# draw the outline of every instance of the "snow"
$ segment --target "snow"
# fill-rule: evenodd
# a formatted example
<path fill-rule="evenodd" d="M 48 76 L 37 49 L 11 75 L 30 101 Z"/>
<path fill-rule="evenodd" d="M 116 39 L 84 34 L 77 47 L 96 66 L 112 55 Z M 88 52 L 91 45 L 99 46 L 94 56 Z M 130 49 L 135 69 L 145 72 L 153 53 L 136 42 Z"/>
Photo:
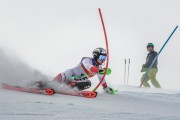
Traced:
<path fill-rule="evenodd" d="M 98 90 L 98 96 L 93 99 L 57 94 L 51 96 L 20 92 L 7 90 L 0 88 L 0 120 L 85 120 L 83 119 L 92 120 L 180 120 L 180 90 L 179 85 L 180 83 L 178 74 L 180 63 L 179 53 L 180 49 L 179 44 L 180 34 L 175 33 L 168 44 L 159 57 L 158 72 L 157 78 L 163 89 L 147 88 L 140 88 L 133 86 L 125 86 L 116 84 L 123 84 L 124 63 L 124 59 L 131 59 L 130 74 L 129 84 L 134 85 L 139 84 L 141 76 L 140 70 L 147 53 L 146 48 L 146 44 L 150 42 L 154 43 L 156 51 L 160 49 L 175 26 L 179 25 L 180 17 L 177 13 L 180 9 L 178 0 L 170 1 L 158 0 L 150 1 L 139 0 L 133 1 L 117 0 L 101 1 L 93 0 L 89 1 L 81 0 L 58 0 L 54 1 L 44 0 L 36 1 L 31 0 L 27 1 L 21 0 L 1 0 L 0 3 L 0 77 L 0 83 L 8 83 L 14 85 L 25 85 L 30 82 L 42 80 L 50 80 L 55 77 L 58 73 L 70 68 L 77 64 L 81 60 L 82 56 L 92 56 L 91 51 L 97 47 L 105 47 L 103 33 L 98 11 L 98 8 L 101 8 L 107 32 L 109 44 L 110 56 L 109 66 L 112 70 L 112 75 L 106 76 L 108 85 L 113 84 L 112 88 L 118 88 L 119 93 L 115 95 L 111 95 L 104 93 L 100 86 Z M 91 78 L 93 85 L 97 85 L 98 80 L 95 78 Z"/>
<path fill-rule="evenodd" d="M 176 120 L 180 119 L 179 110 L 180 112 L 180 91 L 165 90 L 159 89 L 138 88 L 133 86 L 120 86 L 119 92 L 115 95 L 110 95 L 105 93 L 99 88 L 99 93 L 97 97 L 93 99 L 91 99 L 80 97 L 64 95 L 56 94 L 53 96 L 42 95 L 36 94 L 13 91 L 2 89 L 0 89 L 0 120 L 30 120 L 34 119 L 41 120 L 50 120 L 48 119 L 55 120 L 60 119 L 69 120 L 73 119 L 74 120 L 81 120 L 85 119 L 92 120 L 136 120 Z"/>

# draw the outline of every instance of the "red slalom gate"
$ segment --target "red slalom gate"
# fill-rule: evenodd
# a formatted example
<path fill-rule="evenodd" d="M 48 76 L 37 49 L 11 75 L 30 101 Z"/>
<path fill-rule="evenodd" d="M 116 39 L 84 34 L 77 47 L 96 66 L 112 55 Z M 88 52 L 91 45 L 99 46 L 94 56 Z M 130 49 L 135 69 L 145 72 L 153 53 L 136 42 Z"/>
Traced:
<path fill-rule="evenodd" d="M 99 83 L 94 89 L 93 91 L 95 92 L 98 88 L 104 79 L 106 75 L 107 70 L 109 61 L 109 54 L 108 41 L 105 27 L 102 15 L 100 7 L 98 10 L 99 12 L 102 24 L 104 33 L 106 45 L 106 49 L 107 53 L 106 52 L 107 56 L 106 54 L 107 57 L 106 68 L 102 78 Z"/>

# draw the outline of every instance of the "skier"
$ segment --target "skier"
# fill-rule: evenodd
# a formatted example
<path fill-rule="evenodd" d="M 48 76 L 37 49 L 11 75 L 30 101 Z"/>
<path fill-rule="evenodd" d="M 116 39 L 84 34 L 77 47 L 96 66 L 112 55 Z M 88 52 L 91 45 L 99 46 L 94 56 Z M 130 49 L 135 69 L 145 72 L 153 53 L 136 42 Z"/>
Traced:
<path fill-rule="evenodd" d="M 78 90 L 82 90 L 87 89 L 91 87 L 91 81 L 88 79 L 96 75 L 98 76 L 99 80 L 101 80 L 103 76 L 102 71 L 103 71 L 106 69 L 102 68 L 102 66 L 106 59 L 106 50 L 103 48 L 95 48 L 97 49 L 93 50 L 93 58 L 89 57 L 83 57 L 79 64 L 73 68 L 71 69 L 69 69 L 63 72 L 58 74 L 52 81 L 52 82 L 55 81 L 59 83 L 64 83 L 72 87 L 73 88 L 77 88 Z M 106 93 L 113 94 L 115 93 L 115 90 L 111 88 L 107 85 L 105 78 L 101 84 Z"/>
<path fill-rule="evenodd" d="M 158 71 L 157 65 L 158 61 L 157 59 L 154 64 L 150 70 L 150 71 L 147 76 L 145 81 L 144 78 L 146 74 L 147 73 L 144 73 L 141 79 L 141 81 L 144 80 L 143 82 L 143 86 L 146 87 L 150 87 L 150 85 L 148 83 L 149 80 L 151 80 L 151 82 L 154 86 L 154 87 L 158 88 L 162 88 L 161 87 L 159 83 L 156 79 L 156 75 Z M 146 62 L 142 67 L 141 72 L 146 72 L 149 67 L 158 53 L 155 51 L 154 52 L 154 47 L 153 43 L 148 43 L 147 46 L 147 51 L 149 52 L 146 58 Z"/>

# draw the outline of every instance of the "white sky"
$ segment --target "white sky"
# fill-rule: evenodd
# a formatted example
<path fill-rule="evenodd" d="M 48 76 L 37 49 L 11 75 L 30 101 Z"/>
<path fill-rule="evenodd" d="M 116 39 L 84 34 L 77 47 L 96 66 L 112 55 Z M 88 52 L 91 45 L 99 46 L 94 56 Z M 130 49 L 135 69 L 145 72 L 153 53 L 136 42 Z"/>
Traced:
<path fill-rule="evenodd" d="M 98 11 L 98 8 L 101 8 L 107 32 L 109 43 L 110 60 L 109 67 L 112 68 L 113 73 L 107 78 L 108 83 L 113 84 L 123 84 L 124 74 L 124 59 L 131 59 L 129 85 L 139 85 L 141 76 L 140 69 L 145 62 L 145 58 L 147 53 L 146 49 L 146 45 L 149 41 L 155 44 L 155 50 L 158 52 L 172 31 L 180 22 L 180 17 L 179 13 L 180 9 L 180 0 L 112 0 L 108 1 L 96 0 L 14 0 L 0 0 L 0 47 L 13 50 L 24 62 L 36 69 L 38 69 L 48 75 L 54 76 L 59 73 L 78 64 L 83 56 L 91 56 L 92 50 L 100 46 L 105 48 L 105 42 L 101 23 Z M 157 78 L 163 88 L 170 89 L 180 89 L 179 71 L 180 65 L 180 59 L 179 55 L 180 47 L 180 32 L 179 27 L 162 52 L 159 57 L 159 71 Z"/>

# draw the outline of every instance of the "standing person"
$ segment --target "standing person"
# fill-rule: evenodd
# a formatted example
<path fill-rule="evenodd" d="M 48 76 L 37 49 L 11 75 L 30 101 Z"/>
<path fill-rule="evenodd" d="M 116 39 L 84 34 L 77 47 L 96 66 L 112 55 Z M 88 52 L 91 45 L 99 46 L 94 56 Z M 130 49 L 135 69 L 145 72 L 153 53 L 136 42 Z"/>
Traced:
<path fill-rule="evenodd" d="M 141 79 L 141 81 L 144 80 L 143 82 L 143 86 L 146 87 L 150 87 L 149 83 L 148 82 L 150 79 L 151 81 L 151 82 L 154 86 L 154 87 L 158 88 L 162 88 L 161 87 L 159 83 L 156 79 L 156 75 L 158 71 L 157 65 L 158 63 L 158 59 L 157 59 L 150 70 L 145 80 L 144 79 L 144 78 L 146 74 L 147 73 L 144 73 Z M 147 51 L 150 53 L 148 53 L 146 58 L 146 62 L 147 63 L 143 64 L 141 71 L 142 72 L 146 72 L 150 66 L 154 59 L 158 53 L 155 51 L 154 52 L 154 47 L 153 43 L 148 43 L 147 46 Z"/>
<path fill-rule="evenodd" d="M 56 82 L 60 84 L 65 84 L 73 88 L 77 88 L 78 90 L 82 90 L 87 89 L 91 87 L 91 81 L 88 79 L 90 78 L 96 75 L 97 75 L 98 79 L 101 80 L 103 76 L 103 71 L 105 71 L 105 70 L 102 66 L 106 59 L 106 50 L 103 48 L 95 48 L 97 49 L 93 50 L 93 57 L 83 57 L 78 65 L 61 73 L 58 74 L 52 81 L 52 82 Z M 105 78 L 101 84 L 105 92 L 109 94 L 115 94 L 115 90 L 111 88 L 107 85 Z M 43 82 L 38 82 L 38 83 L 40 87 L 43 86 Z M 109 67 L 108 69 L 110 69 Z"/>

